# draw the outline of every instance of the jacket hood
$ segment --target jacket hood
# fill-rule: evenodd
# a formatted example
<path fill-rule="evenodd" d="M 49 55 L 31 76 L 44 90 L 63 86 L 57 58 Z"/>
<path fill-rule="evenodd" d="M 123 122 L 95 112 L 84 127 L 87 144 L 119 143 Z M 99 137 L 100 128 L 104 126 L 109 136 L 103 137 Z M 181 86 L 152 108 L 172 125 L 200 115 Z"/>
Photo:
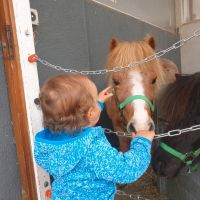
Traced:
<path fill-rule="evenodd" d="M 76 131 L 74 136 L 68 132 L 63 132 L 60 134 L 52 134 L 49 129 L 45 129 L 37 133 L 35 137 L 34 155 L 36 162 L 50 174 L 54 176 L 61 176 L 69 172 L 75 168 L 77 164 L 85 155 L 90 147 L 90 145 L 95 139 L 98 136 L 99 132 L 103 132 L 102 127 L 88 127 L 90 128 L 85 128 L 81 131 Z M 97 131 L 97 129 L 101 129 L 101 131 Z"/>

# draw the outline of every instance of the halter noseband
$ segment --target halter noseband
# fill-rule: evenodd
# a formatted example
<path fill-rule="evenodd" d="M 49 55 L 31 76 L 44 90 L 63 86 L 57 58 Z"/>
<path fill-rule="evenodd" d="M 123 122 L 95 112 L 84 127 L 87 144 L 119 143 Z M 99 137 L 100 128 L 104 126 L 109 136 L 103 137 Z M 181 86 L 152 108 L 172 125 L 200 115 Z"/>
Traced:
<path fill-rule="evenodd" d="M 117 107 L 119 110 L 119 116 L 121 119 L 122 125 L 125 130 L 126 130 L 127 124 L 125 117 L 124 117 L 122 109 L 129 103 L 137 99 L 141 99 L 145 101 L 150 107 L 150 108 L 152 111 L 153 113 L 154 109 L 154 106 L 148 98 L 142 95 L 137 95 L 129 97 L 126 99 L 121 103 L 119 103 L 118 99 L 115 92 L 114 87 L 112 90 L 113 96 L 115 100 Z"/>
<path fill-rule="evenodd" d="M 154 112 L 154 106 L 151 102 L 146 96 L 140 95 L 133 95 L 135 96 L 131 96 L 126 99 L 121 103 L 120 103 L 117 105 L 120 110 L 124 108 L 127 104 L 135 100 L 140 99 L 145 101 L 149 106 L 152 112 Z"/>
<path fill-rule="evenodd" d="M 193 163 L 194 159 L 196 159 L 200 154 L 200 149 L 199 147 L 196 151 L 192 152 L 188 152 L 184 154 L 172 148 L 166 144 L 162 142 L 161 141 L 160 146 L 161 148 L 170 154 L 174 156 L 185 163 L 186 165 L 194 171 L 198 169 L 200 165 L 199 161 L 197 164 Z"/>
<path fill-rule="evenodd" d="M 152 112 L 154 112 L 155 109 L 153 104 L 152 103 L 146 96 L 142 95 L 133 95 L 135 96 L 131 96 L 125 99 L 122 103 L 118 103 L 118 101 L 116 101 L 117 105 L 117 107 L 121 110 L 129 103 L 135 100 L 140 99 L 145 101 L 149 106 Z M 116 100 L 117 98 L 113 87 L 113 94 L 115 98 Z"/>

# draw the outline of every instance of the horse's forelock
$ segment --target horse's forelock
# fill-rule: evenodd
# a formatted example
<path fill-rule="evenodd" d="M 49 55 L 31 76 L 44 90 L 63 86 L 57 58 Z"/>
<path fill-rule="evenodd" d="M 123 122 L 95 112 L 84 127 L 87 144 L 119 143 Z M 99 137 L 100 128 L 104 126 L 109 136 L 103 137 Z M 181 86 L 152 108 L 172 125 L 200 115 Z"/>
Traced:
<path fill-rule="evenodd" d="M 109 52 L 107 59 L 106 66 L 107 69 L 113 69 L 114 67 L 121 66 L 126 66 L 131 63 L 133 63 L 136 61 L 140 61 L 151 55 L 155 53 L 153 49 L 144 41 L 134 41 L 130 42 L 124 41 L 126 42 L 118 42 L 117 46 Z M 140 71 L 146 72 L 150 71 L 156 74 L 157 78 L 156 83 L 156 93 L 160 93 L 159 92 L 167 82 L 163 67 L 162 67 L 160 62 L 158 58 L 148 62 L 144 64 L 139 66 Z M 130 70 L 137 70 L 138 67 L 134 67 Z M 129 73 L 128 69 L 127 72 L 122 71 L 124 72 L 122 73 Z"/>

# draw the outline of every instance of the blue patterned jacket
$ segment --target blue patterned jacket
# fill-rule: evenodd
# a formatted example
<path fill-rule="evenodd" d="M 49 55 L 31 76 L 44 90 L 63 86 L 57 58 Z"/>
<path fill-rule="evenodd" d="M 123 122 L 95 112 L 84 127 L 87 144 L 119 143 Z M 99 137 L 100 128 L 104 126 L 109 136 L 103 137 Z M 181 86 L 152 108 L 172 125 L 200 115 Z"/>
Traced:
<path fill-rule="evenodd" d="M 60 135 L 52 134 L 47 128 L 36 134 L 35 139 L 34 152 L 34 156 L 37 163 L 39 165 L 55 178 L 52 184 L 52 200 L 113 200 L 116 190 L 116 183 L 131 183 L 138 179 L 146 170 L 150 162 L 150 153 L 151 143 L 148 139 L 141 137 L 134 138 L 131 142 L 130 150 L 125 153 L 119 152 L 114 148 L 110 144 L 106 138 L 101 127 L 91 127 L 87 128 L 84 128 L 81 133 L 77 132 L 76 136 L 72 136 L 67 132 L 61 133 Z"/>

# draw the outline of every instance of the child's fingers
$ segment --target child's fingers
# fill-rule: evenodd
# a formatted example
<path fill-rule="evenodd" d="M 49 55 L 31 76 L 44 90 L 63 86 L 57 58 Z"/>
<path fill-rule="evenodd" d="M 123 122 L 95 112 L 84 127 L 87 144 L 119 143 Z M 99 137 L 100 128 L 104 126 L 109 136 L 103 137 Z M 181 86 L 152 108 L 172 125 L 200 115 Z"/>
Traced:
<path fill-rule="evenodd" d="M 110 86 L 101 91 L 104 93 L 111 93 L 108 91 L 112 88 Z"/>
<path fill-rule="evenodd" d="M 141 136 L 146 138 L 152 141 L 154 137 L 155 133 L 155 131 L 150 131 L 142 130 L 138 132 L 137 131 L 136 136 Z"/>
<path fill-rule="evenodd" d="M 113 93 L 111 92 L 107 92 L 105 95 L 109 97 L 109 98 L 113 96 Z"/>
<path fill-rule="evenodd" d="M 153 129 L 152 131 L 148 131 L 147 133 L 153 135 L 155 135 L 155 131 Z"/>
<path fill-rule="evenodd" d="M 133 139 L 136 135 L 135 132 L 131 132 L 132 137 Z"/>
<path fill-rule="evenodd" d="M 107 94 L 108 99 L 109 98 L 113 96 L 113 93 L 108 93 L 110 94 Z"/>
<path fill-rule="evenodd" d="M 114 95 L 112 94 L 114 93 L 110 92 L 109 91 L 111 87 L 108 87 L 106 88 L 100 92 L 98 96 L 99 96 L 99 98 L 103 103 L 108 99 Z"/>
<path fill-rule="evenodd" d="M 113 96 L 113 94 L 111 93 L 108 93 L 104 94 L 105 101 L 106 100 Z"/>
<path fill-rule="evenodd" d="M 101 96 L 106 96 L 111 97 L 113 95 L 112 92 L 109 92 L 110 87 L 107 88 L 103 90 L 98 94 Z"/>
<path fill-rule="evenodd" d="M 142 131 L 137 132 L 137 134 L 144 134 L 142 133 L 147 134 L 155 134 L 155 131 L 154 130 L 150 131 L 144 130 L 140 130 Z"/>

